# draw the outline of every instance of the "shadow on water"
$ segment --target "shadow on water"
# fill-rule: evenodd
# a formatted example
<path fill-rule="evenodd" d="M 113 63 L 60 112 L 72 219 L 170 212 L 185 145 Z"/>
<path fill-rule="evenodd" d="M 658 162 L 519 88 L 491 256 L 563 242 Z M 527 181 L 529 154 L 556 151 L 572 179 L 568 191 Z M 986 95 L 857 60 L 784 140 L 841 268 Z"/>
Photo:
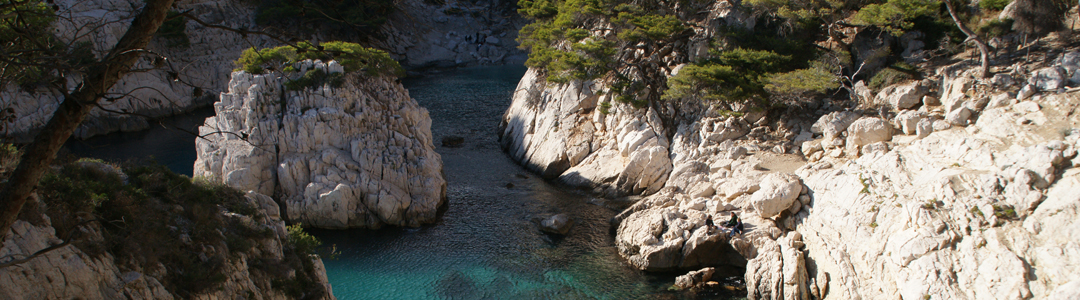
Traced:
<path fill-rule="evenodd" d="M 572 189 L 551 184 L 528 172 L 508 158 L 499 148 L 497 128 L 515 87 L 526 69 L 520 65 L 460 69 L 402 80 L 412 97 L 431 112 L 433 137 L 436 143 L 446 136 L 464 137 L 464 144 L 453 148 L 436 147 L 444 162 L 448 199 L 447 209 L 435 224 L 418 228 L 390 228 L 379 230 L 310 230 L 327 245 L 335 245 L 340 254 L 336 260 L 324 260 L 334 293 L 340 299 L 677 299 L 687 298 L 732 299 L 727 296 L 667 291 L 676 274 L 651 274 L 635 270 L 618 255 L 609 221 L 617 212 L 607 207 L 610 201 L 596 199 Z M 538 219 L 558 213 L 568 213 L 576 223 L 566 237 L 555 237 L 542 233 L 537 226 Z"/>
<path fill-rule="evenodd" d="M 150 129 L 133 132 L 120 132 L 94 137 L 84 140 L 72 138 L 65 143 L 64 149 L 77 156 L 97 158 L 108 161 L 145 160 L 152 160 L 164 165 L 174 172 L 191 176 L 196 155 L 195 146 L 196 134 L 206 118 L 214 115 L 214 108 L 210 107 L 198 109 L 183 115 L 165 118 L 159 121 L 150 121 Z"/>

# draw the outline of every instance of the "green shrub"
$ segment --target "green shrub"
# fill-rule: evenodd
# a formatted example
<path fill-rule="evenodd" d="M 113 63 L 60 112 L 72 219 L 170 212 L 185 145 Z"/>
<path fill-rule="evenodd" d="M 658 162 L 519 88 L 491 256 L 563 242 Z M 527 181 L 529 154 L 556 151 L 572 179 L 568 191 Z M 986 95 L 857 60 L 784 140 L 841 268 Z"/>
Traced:
<path fill-rule="evenodd" d="M 976 29 L 977 34 L 985 38 L 990 38 L 1002 36 L 1011 32 L 1012 32 L 1013 20 L 1009 19 L 993 19 L 980 26 L 977 30 Z"/>
<path fill-rule="evenodd" d="M 86 219 L 99 219 L 102 241 L 75 238 L 75 246 L 92 255 L 101 255 L 106 251 L 116 258 L 117 264 L 123 268 L 147 270 L 156 268 L 159 263 L 165 266 L 164 278 L 159 278 L 169 291 L 186 298 L 216 287 L 226 280 L 224 268 L 230 253 L 246 252 L 258 244 L 255 240 L 274 237 L 273 229 L 265 227 L 254 227 L 234 216 L 226 217 L 225 211 L 259 218 L 258 209 L 240 191 L 220 184 L 193 180 L 185 176 L 173 173 L 163 166 L 157 165 L 124 167 L 127 182 L 116 173 L 108 170 L 113 165 L 92 165 L 102 161 L 83 159 L 47 174 L 39 185 L 39 194 L 58 234 L 70 232 Z M 213 246 L 217 251 L 208 252 L 206 246 Z"/>
<path fill-rule="evenodd" d="M 937 14 L 940 7 L 940 1 L 936 0 L 887 0 L 885 3 L 869 4 L 861 8 L 852 18 L 855 24 L 862 25 L 875 25 L 880 27 L 896 36 L 900 36 L 905 31 L 911 29 L 914 25 L 913 20 L 921 16 Z"/>
<path fill-rule="evenodd" d="M 764 107 L 769 95 L 765 89 L 766 81 L 769 75 L 781 69 L 784 64 L 790 61 L 790 56 L 781 55 L 771 51 L 753 50 L 739 48 L 719 53 L 718 57 L 699 63 L 690 64 L 685 67 L 675 76 L 668 80 L 669 89 L 664 93 L 664 98 L 669 99 L 692 97 L 700 97 L 705 100 L 727 103 L 737 103 L 750 105 L 754 107 Z"/>
<path fill-rule="evenodd" d="M 288 245 L 292 247 L 296 253 L 303 254 L 315 254 L 317 248 L 321 245 L 321 241 L 317 238 L 305 232 L 304 231 L 301 224 L 295 224 L 287 226 L 288 237 L 287 241 Z"/>
<path fill-rule="evenodd" d="M 772 94 L 793 94 L 797 95 L 811 92 L 818 93 L 823 93 L 840 88 L 840 83 L 839 78 L 823 63 L 817 63 L 813 67 L 784 73 L 778 73 L 769 75 L 765 89 Z"/>
<path fill-rule="evenodd" d="M 899 62 L 881 70 L 871 78 L 868 87 L 873 91 L 878 91 L 888 86 L 910 80 L 915 79 L 913 74 L 917 75 L 918 71 L 915 67 L 905 63 Z"/>
<path fill-rule="evenodd" d="M 300 43 L 295 46 L 283 46 L 258 50 L 254 48 L 245 50 L 236 62 L 237 70 L 242 70 L 254 74 L 262 74 L 269 70 L 286 70 L 294 64 L 307 59 L 327 61 L 335 60 L 344 67 L 345 72 L 361 71 L 370 76 L 404 76 L 404 69 L 384 51 L 364 47 L 354 43 L 334 41 L 316 45 L 308 43 Z M 312 77 L 318 75 L 312 73 Z"/>

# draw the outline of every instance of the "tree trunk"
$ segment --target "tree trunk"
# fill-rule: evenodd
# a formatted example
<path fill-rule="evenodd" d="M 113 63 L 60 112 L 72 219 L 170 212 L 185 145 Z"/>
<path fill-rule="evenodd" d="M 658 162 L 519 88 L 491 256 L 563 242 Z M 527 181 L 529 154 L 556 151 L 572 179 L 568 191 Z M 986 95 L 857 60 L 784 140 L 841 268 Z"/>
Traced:
<path fill-rule="evenodd" d="M 954 22 L 967 37 L 975 42 L 980 52 L 981 67 L 980 67 L 979 78 L 986 78 L 990 76 L 989 67 L 989 53 L 990 51 L 988 45 L 965 25 L 957 16 L 952 5 L 951 0 L 943 0 L 950 15 Z"/>
<path fill-rule="evenodd" d="M 141 12 L 133 20 L 127 31 L 108 54 L 98 63 L 90 65 L 86 70 L 85 79 L 75 92 L 65 96 L 60 106 L 43 129 L 25 149 L 22 159 L 0 192 L 0 243 L 7 239 L 9 232 L 21 209 L 54 159 L 57 152 L 95 105 L 116 82 L 130 70 L 165 19 L 175 0 L 147 0 Z"/>

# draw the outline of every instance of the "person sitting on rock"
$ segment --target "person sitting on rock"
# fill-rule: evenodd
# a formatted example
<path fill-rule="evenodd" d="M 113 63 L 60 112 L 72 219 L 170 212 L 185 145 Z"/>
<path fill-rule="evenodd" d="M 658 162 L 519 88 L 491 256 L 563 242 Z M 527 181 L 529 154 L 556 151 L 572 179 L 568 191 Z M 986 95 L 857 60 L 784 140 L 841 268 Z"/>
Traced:
<path fill-rule="evenodd" d="M 705 225 L 707 230 L 706 232 L 709 234 L 711 234 L 712 230 L 715 226 L 713 221 L 711 217 L 711 215 L 709 215 L 705 221 Z"/>
<path fill-rule="evenodd" d="M 741 224 L 741 222 L 739 218 L 735 212 L 731 213 L 731 218 L 726 222 L 722 224 L 724 227 L 731 228 L 735 227 L 736 225 Z"/>
<path fill-rule="evenodd" d="M 744 226 L 743 222 L 739 221 L 737 221 L 737 223 L 732 229 L 729 235 L 729 237 L 734 237 L 734 235 L 738 234 L 742 234 L 744 231 Z"/>

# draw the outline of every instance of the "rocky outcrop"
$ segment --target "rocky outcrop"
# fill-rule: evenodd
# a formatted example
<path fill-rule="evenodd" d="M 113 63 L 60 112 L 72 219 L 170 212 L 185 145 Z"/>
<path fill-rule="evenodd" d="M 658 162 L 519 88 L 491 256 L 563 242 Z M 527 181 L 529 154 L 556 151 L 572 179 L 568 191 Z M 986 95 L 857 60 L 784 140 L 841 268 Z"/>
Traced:
<path fill-rule="evenodd" d="M 252 265 L 284 260 L 283 246 L 287 238 L 285 225 L 278 213 L 278 205 L 270 198 L 262 194 L 248 193 L 245 198 L 256 211 L 251 217 L 227 212 L 224 216 L 229 222 L 245 222 L 248 226 L 269 232 L 270 236 L 261 238 L 251 237 L 250 243 L 255 245 L 251 250 L 240 252 L 229 252 L 221 274 L 209 274 L 223 279 L 218 285 L 199 294 L 182 294 L 166 288 L 175 277 L 166 276 L 170 271 L 159 263 L 157 269 L 135 269 L 125 262 L 139 257 L 114 257 L 110 252 L 98 253 L 87 252 L 73 243 L 50 251 L 19 264 L 0 268 L 0 298 L 7 299 L 261 299 L 294 299 L 284 291 L 273 288 L 275 281 L 289 279 L 296 276 L 312 276 L 323 289 L 323 294 L 311 294 L 311 299 L 334 299 L 321 260 L 317 257 L 311 257 L 312 270 L 299 270 L 310 274 L 300 274 L 294 270 L 292 275 L 273 275 L 253 269 Z M 48 216 L 42 215 L 35 220 L 18 220 L 12 227 L 11 234 L 0 248 L 0 256 L 5 263 L 8 258 L 24 258 L 38 251 L 63 242 L 55 231 Z M 85 229 L 83 234 L 96 242 L 102 238 L 101 228 Z"/>
<path fill-rule="evenodd" d="M 662 187 L 672 167 L 668 152 L 669 142 L 659 127 L 659 117 L 651 110 L 637 110 L 636 113 L 645 113 L 645 118 L 628 118 L 630 112 L 607 116 L 595 109 L 601 97 L 598 93 L 599 84 L 594 82 L 576 82 L 565 85 L 547 86 L 536 70 L 529 70 L 518 85 L 513 101 L 504 118 L 500 141 L 513 159 L 547 178 L 557 178 L 562 182 L 608 194 L 632 193 L 654 193 Z"/>
<path fill-rule="evenodd" d="M 975 79 L 972 66 L 963 63 L 943 68 L 925 80 L 892 87 L 877 96 L 879 106 L 845 109 L 822 105 L 818 120 L 768 120 L 763 114 L 719 115 L 715 107 L 670 101 L 637 108 L 612 101 L 615 96 L 601 81 L 571 81 L 562 85 L 544 81 L 537 70 L 531 70 L 520 83 L 504 119 L 501 142 L 512 158 L 544 176 L 610 196 L 646 195 L 615 218 L 617 248 L 632 266 L 649 271 L 683 271 L 722 265 L 744 267 L 749 299 L 921 299 L 1040 298 L 1077 294 L 1075 281 L 1060 274 L 1073 274 L 1078 246 L 1063 241 L 1075 240 L 1078 181 L 1077 160 L 1080 121 L 1074 112 L 1080 104 L 1080 97 L 1070 82 L 1079 53 L 1062 55 L 1048 66 L 1011 66 L 992 78 Z M 733 235 L 704 226 L 706 219 L 723 220 L 733 211 L 744 218 L 746 233 Z M 799 158 L 783 164 L 791 152 L 801 152 L 809 164 Z"/>
<path fill-rule="evenodd" d="M 242 72 L 234 72 L 228 93 L 222 93 L 220 102 L 215 103 L 216 115 L 207 119 L 199 132 L 204 138 L 197 141 L 198 157 L 194 167 L 194 176 L 205 176 L 237 188 L 271 194 L 276 192 L 286 209 L 288 219 L 309 226 L 325 228 L 378 228 L 385 225 L 416 226 L 434 221 L 439 208 L 445 204 L 446 181 L 443 177 L 441 157 L 434 150 L 430 129 L 431 121 L 427 111 L 410 98 L 402 86 L 388 77 L 370 77 L 359 74 L 345 74 L 343 86 L 337 87 L 324 84 L 295 91 L 286 89 L 277 75 L 255 75 Z M 325 63 L 306 61 L 297 66 L 301 73 L 311 68 L 327 70 L 330 74 L 341 73 L 341 66 L 335 62 Z"/>

